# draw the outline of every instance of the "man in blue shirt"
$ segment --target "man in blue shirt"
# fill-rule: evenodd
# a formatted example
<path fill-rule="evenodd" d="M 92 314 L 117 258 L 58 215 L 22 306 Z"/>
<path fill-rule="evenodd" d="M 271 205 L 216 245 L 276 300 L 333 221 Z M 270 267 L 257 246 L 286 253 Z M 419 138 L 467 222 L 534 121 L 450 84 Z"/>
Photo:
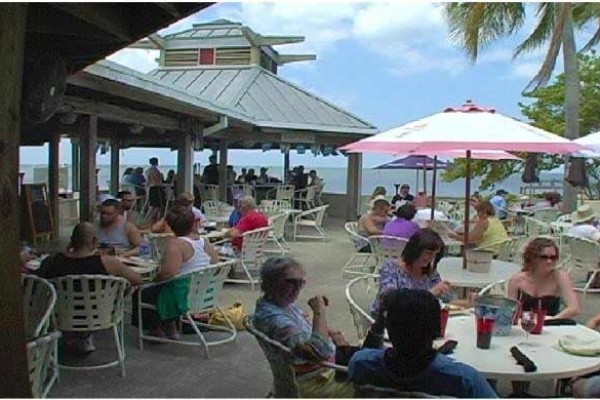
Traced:
<path fill-rule="evenodd" d="M 398 289 L 386 293 L 383 305 L 387 311 L 386 326 L 393 347 L 385 349 L 363 349 L 353 354 L 348 367 L 348 379 L 358 385 L 369 384 L 377 386 L 394 388 L 403 391 L 413 391 L 424 392 L 432 395 L 451 396 L 459 398 L 498 398 L 497 394 L 481 374 L 471 366 L 456 361 L 433 350 L 433 340 L 440 335 L 440 306 L 438 300 L 428 291 L 420 290 Z"/>
<path fill-rule="evenodd" d="M 496 193 L 496 195 L 491 198 L 490 202 L 494 207 L 496 213 L 496 217 L 501 220 L 506 219 L 508 214 L 507 211 L 507 202 L 504 196 L 508 194 L 505 190 L 499 189 Z"/>

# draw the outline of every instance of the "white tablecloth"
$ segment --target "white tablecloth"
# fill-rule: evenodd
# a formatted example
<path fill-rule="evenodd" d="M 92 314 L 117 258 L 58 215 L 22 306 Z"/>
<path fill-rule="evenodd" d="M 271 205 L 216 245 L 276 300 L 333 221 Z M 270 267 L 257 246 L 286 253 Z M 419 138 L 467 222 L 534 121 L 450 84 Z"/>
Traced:
<path fill-rule="evenodd" d="M 538 380 L 568 378 L 595 371 L 600 369 L 600 357 L 587 357 L 571 355 L 554 348 L 561 336 L 568 334 L 584 339 L 591 339 L 597 337 L 599 333 L 582 325 L 572 326 L 545 326 L 541 335 L 529 335 L 529 341 L 536 344 L 536 347 L 529 347 L 517 344 L 525 342 L 525 332 L 518 326 L 513 326 L 509 336 L 492 336 L 490 349 L 484 350 L 476 347 L 476 332 L 474 316 L 456 316 L 449 319 L 445 339 L 457 340 L 458 344 L 451 357 L 472 366 L 490 379 L 503 379 L 527 381 Z M 535 363 L 538 368 L 536 372 L 525 373 L 522 366 L 517 364 L 509 350 L 515 344 L 523 353 Z"/>
<path fill-rule="evenodd" d="M 509 262 L 497 260 L 493 260 L 490 269 L 489 273 L 475 273 L 463 268 L 463 259 L 460 257 L 444 257 L 438 265 L 438 271 L 443 279 L 449 281 L 452 285 L 460 287 L 482 288 L 492 283 L 508 278 L 521 270 L 521 266 L 517 264 Z"/>

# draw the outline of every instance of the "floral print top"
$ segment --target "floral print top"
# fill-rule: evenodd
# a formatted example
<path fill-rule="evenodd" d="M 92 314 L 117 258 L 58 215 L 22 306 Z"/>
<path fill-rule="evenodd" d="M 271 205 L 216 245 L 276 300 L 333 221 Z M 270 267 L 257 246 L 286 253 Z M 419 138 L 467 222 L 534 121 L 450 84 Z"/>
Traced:
<path fill-rule="evenodd" d="M 312 326 L 307 320 L 300 309 L 296 305 L 292 304 L 286 307 L 281 307 L 261 297 L 257 302 L 255 312 L 252 318 L 255 328 L 264 333 L 269 337 L 279 342 L 292 349 L 296 357 L 294 361 L 297 373 L 303 368 L 296 368 L 301 365 L 311 364 L 309 360 L 318 361 L 333 361 L 335 358 L 335 347 L 330 339 L 313 332 Z"/>
<path fill-rule="evenodd" d="M 428 290 L 441 281 L 441 277 L 437 271 L 423 279 L 416 278 L 410 275 L 400 268 L 397 259 L 386 259 L 383 263 L 380 269 L 379 285 L 379 289 L 377 298 L 369 310 L 372 315 L 376 315 L 378 311 L 380 303 L 380 298 L 381 294 L 389 290 L 407 288 L 405 289 Z"/>

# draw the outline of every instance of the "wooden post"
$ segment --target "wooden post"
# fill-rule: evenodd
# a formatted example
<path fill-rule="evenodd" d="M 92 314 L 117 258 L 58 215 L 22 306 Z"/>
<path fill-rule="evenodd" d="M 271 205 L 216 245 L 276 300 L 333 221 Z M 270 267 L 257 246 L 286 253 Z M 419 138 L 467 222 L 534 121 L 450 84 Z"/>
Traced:
<path fill-rule="evenodd" d="M 97 133 L 97 117 L 92 115 L 81 115 L 79 119 L 80 123 L 80 159 L 81 163 L 80 168 L 80 197 L 79 201 L 80 209 L 80 221 L 93 221 L 93 214 L 96 201 L 96 155 Z"/>
<path fill-rule="evenodd" d="M 111 139 L 111 178 L 110 191 L 113 196 L 116 196 L 120 188 L 120 143 L 119 139 Z"/>
<path fill-rule="evenodd" d="M 49 202 L 51 213 L 54 219 L 52 238 L 57 240 L 59 236 L 59 228 L 61 221 L 59 213 L 59 154 L 60 134 L 56 132 L 52 134 L 52 135 L 49 145 L 49 165 L 48 174 Z"/>
<path fill-rule="evenodd" d="M 284 183 L 287 183 L 289 178 L 288 173 L 289 175 L 290 165 L 290 156 L 289 151 L 286 151 L 284 154 L 284 162 L 283 166 L 284 170 L 283 175 L 283 179 Z"/>
<path fill-rule="evenodd" d="M 227 177 L 228 149 L 226 140 L 221 140 L 219 144 L 219 199 L 224 202 L 227 202 Z"/>
<path fill-rule="evenodd" d="M 346 221 L 356 221 L 361 208 L 360 208 L 362 172 L 362 154 L 358 153 L 350 153 L 348 156 L 347 181 L 347 198 Z"/>
<path fill-rule="evenodd" d="M 176 193 L 179 194 L 183 192 L 193 193 L 193 175 L 192 171 L 193 163 L 193 152 L 194 154 L 192 137 L 190 134 L 186 133 L 179 137 L 178 142 L 177 176 L 177 184 Z"/>
<path fill-rule="evenodd" d="M 71 167 L 72 193 L 80 190 L 79 184 L 80 178 L 80 148 L 79 143 L 77 143 L 71 138 L 71 152 L 72 158 Z"/>
<path fill-rule="evenodd" d="M 23 60 L 25 49 L 25 40 L 27 4 L 8 3 L 2 5 L 0 16 L 0 73 L 0 152 L 2 156 L 0 160 L 0 292 L 2 296 L 0 303 L 0 318 L 3 322 L 2 330 L 4 334 L 0 334 L 0 397 L 31 397 L 31 392 L 25 340 L 20 267 L 19 218 L 20 212 L 18 208 L 17 187 L 19 168 L 19 147 L 21 127 L 20 113 Z"/>

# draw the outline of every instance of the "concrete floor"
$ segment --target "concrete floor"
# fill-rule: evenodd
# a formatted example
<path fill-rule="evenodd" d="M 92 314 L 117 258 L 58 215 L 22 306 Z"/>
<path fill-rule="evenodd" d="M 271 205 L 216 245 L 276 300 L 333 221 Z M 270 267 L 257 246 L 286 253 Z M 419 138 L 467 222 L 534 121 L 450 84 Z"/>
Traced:
<path fill-rule="evenodd" d="M 50 392 L 50 397 L 120 397 L 177 397 L 250 398 L 265 397 L 271 388 L 272 376 L 267 362 L 255 339 L 245 332 L 239 332 L 237 342 L 211 348 L 211 358 L 206 359 L 199 348 L 166 344 L 146 345 L 143 352 L 136 347 L 136 329 L 126 324 L 126 378 L 120 378 L 118 367 L 88 372 L 62 370 L 60 380 Z M 356 342 L 356 333 L 345 297 L 345 286 L 348 280 L 343 278 L 341 272 L 353 249 L 343 229 L 343 220 L 328 218 L 325 222 L 325 228 L 329 235 L 328 241 L 306 241 L 290 242 L 292 256 L 301 261 L 306 269 L 307 284 L 301 295 L 297 304 L 308 310 L 307 299 L 316 294 L 326 294 L 330 301 L 328 316 L 329 324 L 342 330 L 351 342 Z M 249 285 L 237 285 L 227 284 L 222 292 L 221 303 L 224 307 L 238 301 L 243 303 L 248 313 L 252 313 L 259 292 L 250 292 Z M 114 355 L 110 334 L 104 332 L 96 338 L 98 351 L 88 356 L 90 362 Z M 582 322 L 600 309 L 600 295 L 588 295 L 583 314 L 577 319 Z M 549 381 L 533 383 L 529 393 L 539 396 L 550 396 L 554 385 Z M 509 382 L 499 382 L 498 389 L 503 398 L 511 392 Z"/>

